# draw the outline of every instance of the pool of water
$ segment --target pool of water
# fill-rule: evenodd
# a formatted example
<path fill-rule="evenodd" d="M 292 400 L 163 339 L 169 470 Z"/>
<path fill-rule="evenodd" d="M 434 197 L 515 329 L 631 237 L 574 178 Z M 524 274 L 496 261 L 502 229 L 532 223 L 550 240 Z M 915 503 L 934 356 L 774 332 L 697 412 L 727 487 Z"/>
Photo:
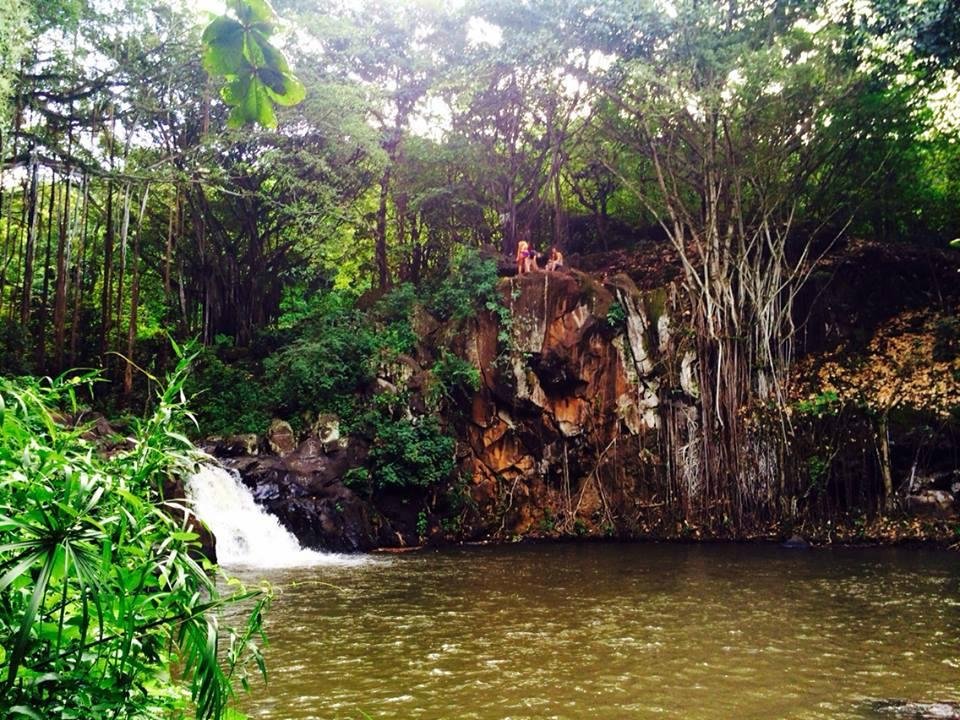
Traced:
<path fill-rule="evenodd" d="M 487 720 L 660 718 L 762 720 L 789 718 L 877 718 L 873 702 L 893 698 L 930 701 L 960 699 L 960 556 L 945 552 L 894 549 L 790 550 L 760 545 L 557 544 L 425 550 L 350 566 L 236 572 L 244 579 L 268 578 L 279 591 L 268 618 L 268 684 L 256 683 L 242 705 L 251 718 L 347 720 L 367 718 Z"/>

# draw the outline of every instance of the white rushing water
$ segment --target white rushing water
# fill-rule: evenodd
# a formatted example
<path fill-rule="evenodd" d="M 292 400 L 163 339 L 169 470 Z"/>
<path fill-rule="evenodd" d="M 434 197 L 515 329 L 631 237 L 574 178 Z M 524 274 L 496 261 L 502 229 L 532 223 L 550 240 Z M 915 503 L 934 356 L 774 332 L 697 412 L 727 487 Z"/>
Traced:
<path fill-rule="evenodd" d="M 215 536 L 218 563 L 225 567 L 277 568 L 328 565 L 358 564 L 370 561 L 365 557 L 318 552 L 301 547 L 296 537 L 280 524 L 279 520 L 256 503 L 250 491 L 235 473 L 211 464 L 204 464 L 188 481 L 187 490 L 193 502 L 195 512 Z"/>

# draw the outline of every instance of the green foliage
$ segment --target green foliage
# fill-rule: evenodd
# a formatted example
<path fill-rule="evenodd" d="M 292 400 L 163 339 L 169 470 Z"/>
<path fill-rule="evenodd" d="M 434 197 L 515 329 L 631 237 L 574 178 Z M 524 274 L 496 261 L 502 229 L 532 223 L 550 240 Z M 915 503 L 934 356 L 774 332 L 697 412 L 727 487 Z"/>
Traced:
<path fill-rule="evenodd" d="M 544 515 L 538 523 L 540 531 L 549 534 L 555 532 L 557 527 L 557 521 L 550 508 L 548 507 L 544 509 Z"/>
<path fill-rule="evenodd" d="M 0 0 L 0 118 L 6 121 L 9 113 L 8 104 L 18 65 L 36 30 L 32 26 L 28 0 Z"/>
<path fill-rule="evenodd" d="M 373 309 L 370 319 L 378 325 L 378 343 L 381 349 L 388 357 L 412 352 L 417 342 L 417 338 L 412 326 L 411 317 L 417 298 L 416 290 L 412 284 L 405 283 L 398 286 L 382 297 Z"/>
<path fill-rule="evenodd" d="M 217 435 L 244 432 L 263 432 L 272 418 L 268 391 L 245 363 L 238 362 L 230 363 L 222 361 L 215 348 L 206 348 L 197 358 L 194 371 L 188 379 L 185 388 L 196 411 L 197 424 L 205 435 Z"/>
<path fill-rule="evenodd" d="M 444 432 L 437 418 L 431 416 L 408 418 L 396 418 L 382 402 L 379 407 L 365 416 L 372 440 L 369 458 L 370 473 L 377 488 L 396 487 L 426 487 L 436 484 L 450 476 L 454 468 L 454 439 Z"/>
<path fill-rule="evenodd" d="M 492 259 L 483 257 L 473 248 L 458 245 L 454 250 L 449 270 L 430 297 L 428 307 L 431 313 L 439 319 L 460 321 L 474 316 L 479 309 L 485 309 L 498 314 L 503 308 L 497 288 L 499 279 L 496 262 Z"/>
<path fill-rule="evenodd" d="M 825 487 L 830 464 L 829 460 L 820 455 L 815 454 L 806 459 L 806 468 L 809 481 L 811 486 L 822 490 Z"/>
<path fill-rule="evenodd" d="M 627 314 L 625 308 L 619 302 L 615 301 L 610 306 L 605 318 L 607 324 L 614 329 L 620 329 L 624 328 L 626 324 Z"/>
<path fill-rule="evenodd" d="M 821 418 L 838 414 L 842 405 L 838 393 L 832 390 L 828 390 L 820 393 L 800 402 L 795 405 L 795 410 L 802 415 Z"/>
<path fill-rule="evenodd" d="M 408 321 L 417 300 L 416 288 L 410 283 L 402 283 L 392 289 L 382 297 L 374 306 L 374 315 L 383 322 L 390 323 Z"/>
<path fill-rule="evenodd" d="M 304 414 L 330 411 L 348 419 L 355 414 L 354 404 L 357 396 L 374 380 L 375 361 L 380 345 L 380 339 L 364 314 L 357 309 L 353 297 L 345 293 L 331 292 L 319 299 L 311 313 L 298 329 L 299 338 L 265 358 L 263 379 L 267 396 L 271 399 L 273 414 L 294 420 Z"/>
<path fill-rule="evenodd" d="M 31 370 L 29 347 L 30 347 L 30 336 L 28 330 L 18 322 L 9 318 L 2 318 L 0 322 L 0 373 L 14 376 L 28 374 Z"/>
<path fill-rule="evenodd" d="M 475 316 L 479 310 L 489 311 L 498 321 L 498 341 L 503 345 L 508 345 L 511 341 L 512 315 L 508 306 L 504 304 L 498 285 L 499 277 L 495 260 L 483 257 L 473 247 L 457 246 L 454 250 L 448 272 L 434 288 L 425 301 L 425 305 L 434 316 L 442 320 L 462 321 Z"/>
<path fill-rule="evenodd" d="M 262 432 L 272 417 L 284 417 L 296 425 L 321 411 L 338 414 L 347 427 L 363 428 L 369 419 L 360 408 L 372 388 L 377 368 L 401 355 L 413 353 L 418 339 L 411 324 L 414 310 L 420 300 L 412 284 L 401 284 L 378 300 L 367 312 L 359 309 L 355 295 L 338 290 L 319 294 L 309 303 L 287 303 L 290 325 L 263 342 L 268 346 L 280 344 L 259 363 L 248 356 L 228 362 L 223 357 L 236 354 L 227 343 L 204 351 L 188 389 L 196 394 L 197 414 L 203 434 L 228 434 L 238 432 Z M 429 403 L 435 407 L 444 397 L 453 398 L 457 393 L 480 389 L 480 371 L 443 348 L 431 372 L 432 382 L 427 393 Z"/>
<path fill-rule="evenodd" d="M 85 429 L 64 424 L 64 412 L 77 413 L 77 394 L 94 379 L 93 375 L 43 382 L 0 379 L 0 598 L 0 702 L 1 714 L 40 718 L 146 718 L 183 716 L 192 702 L 197 717 L 211 720 L 228 717 L 234 677 L 245 683 L 246 663 L 251 660 L 264 670 L 256 643 L 266 598 L 256 599 L 247 625 L 238 632 L 219 630 L 218 615 L 227 604 L 249 600 L 258 594 L 241 591 L 223 596 L 207 561 L 197 559 L 197 536 L 183 520 L 188 510 L 163 500 L 163 482 L 188 475 L 196 461 L 195 452 L 181 429 L 191 418 L 180 400 L 188 361 L 182 360 L 157 399 L 156 412 L 136 426 L 128 446 L 108 456 L 82 437 Z"/>
<path fill-rule="evenodd" d="M 203 32 L 204 53 L 203 58 L 204 66 L 211 75 L 224 77 L 227 81 L 220 95 L 231 109 L 229 123 L 233 128 L 249 123 L 256 123 L 272 129 L 277 124 L 274 105 L 291 106 L 300 103 L 306 95 L 304 86 L 292 73 L 285 57 L 269 40 L 275 29 L 276 15 L 266 0 L 227 0 L 234 17 L 224 16 L 214 19 Z"/>
<path fill-rule="evenodd" d="M 356 468 L 350 468 L 344 475 L 342 480 L 346 486 L 356 490 L 362 490 L 370 487 L 370 474 L 366 467 L 358 467 Z"/>
<path fill-rule="evenodd" d="M 469 508 L 476 509 L 476 505 L 472 498 L 466 481 L 458 475 L 446 487 L 446 491 L 440 496 L 440 500 L 435 509 L 441 516 L 440 525 L 442 530 L 448 534 L 456 535 L 462 532 L 465 511 Z"/>
<path fill-rule="evenodd" d="M 431 369 L 431 382 L 427 396 L 428 402 L 433 406 L 437 406 L 443 397 L 455 401 L 460 394 L 479 391 L 482 379 L 480 372 L 475 366 L 445 349 L 441 349 L 439 358 Z"/>

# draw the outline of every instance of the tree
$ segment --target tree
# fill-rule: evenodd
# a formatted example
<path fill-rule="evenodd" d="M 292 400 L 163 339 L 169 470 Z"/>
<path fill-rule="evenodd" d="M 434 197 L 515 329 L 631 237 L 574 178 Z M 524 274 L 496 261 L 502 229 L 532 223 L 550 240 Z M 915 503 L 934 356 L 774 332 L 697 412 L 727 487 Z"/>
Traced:
<path fill-rule="evenodd" d="M 366 93 L 368 118 L 377 130 L 384 161 L 378 181 L 376 207 L 373 222 L 377 283 L 383 289 L 391 284 L 391 271 L 389 259 L 389 214 L 394 181 L 398 166 L 402 164 L 410 125 L 426 95 L 447 61 L 444 54 L 451 37 L 450 19 L 435 2 L 414 2 L 399 4 L 387 2 L 370 2 L 361 6 L 350 6 L 335 18 L 319 16 L 312 10 L 304 11 L 302 25 L 309 28 L 324 51 L 321 61 L 326 63 L 329 75 L 341 82 L 350 79 Z M 396 209 L 396 230 L 402 237 L 407 231 L 404 195 L 394 196 L 401 206 Z"/>
<path fill-rule="evenodd" d="M 794 300 L 810 274 L 823 247 L 814 244 L 815 234 L 797 231 L 797 218 L 816 222 L 816 212 L 802 201 L 833 153 L 835 137 L 828 131 L 841 100 L 857 86 L 858 77 L 837 48 L 841 27 L 820 15 L 817 4 L 785 3 L 771 7 L 759 2 L 676 3 L 676 16 L 644 21 L 657 13 L 652 5 L 633 22 L 629 46 L 620 49 L 621 60 L 607 84 L 607 96 L 618 112 L 602 115 L 604 133 L 649 163 L 651 182 L 637 183 L 616 156 L 605 160 L 657 221 L 683 262 L 684 285 L 696 339 L 702 431 L 697 467 L 712 520 L 760 518 L 782 498 L 785 480 L 777 437 L 787 442 L 789 420 L 781 414 L 780 432 L 764 436 L 750 420 L 751 408 L 767 404 L 784 411 L 793 353 Z M 591 16 L 593 38 L 602 40 L 608 37 L 603 10 Z"/>
<path fill-rule="evenodd" d="M 589 56 L 567 31 L 567 20 L 576 13 L 564 4 L 547 2 L 527 5 L 487 0 L 470 4 L 464 11 L 488 22 L 502 33 L 499 44 L 476 43 L 465 53 L 452 83 L 453 129 L 469 143 L 475 145 L 487 161 L 478 166 L 478 181 L 486 191 L 486 203 L 496 210 L 505 254 L 513 254 L 519 235 L 530 235 L 541 223 L 545 205 L 553 209 L 551 234 L 554 243 L 564 242 L 562 179 L 575 129 L 582 126 L 573 121 L 590 105 L 594 85 L 588 82 Z"/>

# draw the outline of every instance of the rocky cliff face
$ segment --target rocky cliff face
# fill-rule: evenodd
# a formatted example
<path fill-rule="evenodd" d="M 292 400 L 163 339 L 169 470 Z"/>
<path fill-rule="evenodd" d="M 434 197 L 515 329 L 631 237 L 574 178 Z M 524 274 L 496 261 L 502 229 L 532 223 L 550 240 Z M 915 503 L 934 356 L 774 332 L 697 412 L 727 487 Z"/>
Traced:
<path fill-rule="evenodd" d="M 406 390 L 411 418 L 433 412 L 426 400 L 429 370 L 443 346 L 480 370 L 480 388 L 440 407 L 445 423 L 457 438 L 457 479 L 442 487 L 358 495 L 343 484 L 344 476 L 365 462 L 367 446 L 359 438 L 330 440 L 329 429 L 316 428 L 303 440 L 272 427 L 268 440 L 252 441 L 258 452 L 224 449 L 257 496 L 309 546 L 340 550 L 361 550 L 377 545 L 411 545 L 425 539 L 475 539 L 572 535 L 623 537 L 668 537 L 743 536 L 698 472 L 705 445 L 700 421 L 697 358 L 674 285 L 641 291 L 627 274 L 597 277 L 574 271 L 565 273 L 539 272 L 500 280 L 499 293 L 510 314 L 483 313 L 459 324 L 441 323 L 420 310 L 415 325 L 421 341 L 415 354 L 382 368 L 379 388 Z M 904 308 L 928 307 L 935 317 L 948 317 L 958 300 L 949 286 L 955 267 L 931 264 L 925 255 L 897 264 L 872 245 L 830 266 L 810 292 L 820 303 L 807 318 L 802 338 L 811 354 L 801 365 L 811 382 L 799 382 L 790 448 L 774 470 L 792 477 L 773 479 L 779 495 L 769 498 L 770 526 L 750 528 L 750 533 L 777 533 L 791 527 L 875 511 L 884 462 L 895 478 L 901 509 L 942 521 L 954 517 L 957 490 L 957 418 L 914 408 L 904 417 L 887 411 L 880 427 L 868 394 L 843 396 L 820 387 L 814 359 L 842 350 L 852 357 L 886 332 Z M 927 320 L 931 333 L 944 332 L 946 340 L 929 342 L 904 367 L 932 367 L 942 380 L 944 397 L 960 389 L 960 354 L 954 325 Z M 876 303 L 877 317 L 866 318 L 855 286 L 874 287 L 866 262 L 909 276 L 899 301 Z M 928 433 L 917 435 L 918 422 L 935 422 L 940 424 Z M 878 355 L 867 362 L 891 364 Z M 856 312 L 861 320 L 843 325 Z"/>
<path fill-rule="evenodd" d="M 499 328 L 492 316 L 481 316 L 464 336 L 462 352 L 482 371 L 483 385 L 472 401 L 468 416 L 457 423 L 461 438 L 461 476 L 468 478 L 471 509 L 468 525 L 475 535 L 570 532 L 616 535 L 645 533 L 662 520 L 662 515 L 652 511 L 667 498 L 657 479 L 664 415 L 685 417 L 695 427 L 696 388 L 692 368 L 695 359 L 672 320 L 672 299 L 665 290 L 642 294 L 625 274 L 600 282 L 584 274 L 539 272 L 504 280 L 501 288 L 512 319 L 508 328 Z"/>

